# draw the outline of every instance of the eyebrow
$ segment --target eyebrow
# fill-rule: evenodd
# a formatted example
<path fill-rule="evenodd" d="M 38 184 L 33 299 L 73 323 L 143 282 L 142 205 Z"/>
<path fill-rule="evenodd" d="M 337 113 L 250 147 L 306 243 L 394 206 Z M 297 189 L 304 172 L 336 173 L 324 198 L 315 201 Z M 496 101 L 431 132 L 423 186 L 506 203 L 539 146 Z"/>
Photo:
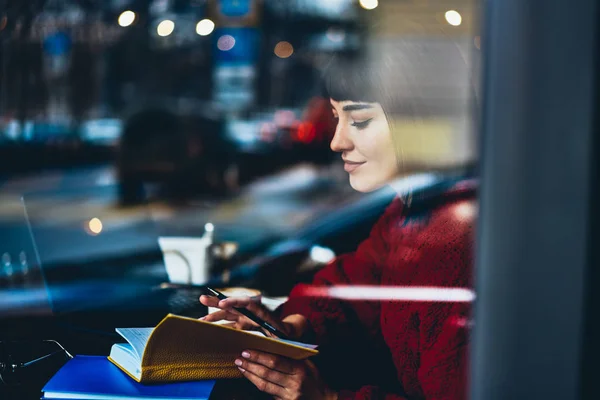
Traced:
<path fill-rule="evenodd" d="M 347 105 L 343 107 L 343 111 L 353 111 L 367 109 L 373 108 L 373 106 L 369 104 L 363 103 L 361 104 L 355 104 Z"/>

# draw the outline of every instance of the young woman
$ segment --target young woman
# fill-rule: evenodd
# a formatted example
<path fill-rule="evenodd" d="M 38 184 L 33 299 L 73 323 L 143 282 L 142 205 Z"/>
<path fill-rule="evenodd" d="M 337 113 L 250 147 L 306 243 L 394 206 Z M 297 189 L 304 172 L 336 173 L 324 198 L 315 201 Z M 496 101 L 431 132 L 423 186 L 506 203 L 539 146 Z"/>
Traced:
<path fill-rule="evenodd" d="M 243 352 L 235 362 L 244 376 L 262 391 L 280 399 L 466 399 L 467 351 L 469 302 L 397 301 L 389 299 L 375 301 L 359 300 L 365 291 L 373 293 L 379 288 L 418 287 L 469 288 L 472 282 L 473 236 L 475 205 L 474 188 L 465 183 L 460 183 L 425 201 L 395 199 L 373 228 L 369 237 L 353 253 L 340 256 L 316 274 L 312 285 L 330 287 L 338 285 L 355 286 L 356 300 L 341 300 L 329 297 L 309 297 L 302 286 L 296 287 L 285 304 L 274 314 L 249 299 L 235 298 L 219 301 L 214 297 L 201 296 L 202 304 L 222 309 L 204 318 L 208 321 L 231 320 L 238 329 L 252 329 L 255 324 L 234 311 L 232 307 L 245 307 L 293 338 L 317 344 L 321 352 L 315 362 L 297 361 L 250 349 Z M 385 81 L 363 64 L 340 60 L 331 66 L 325 82 L 332 109 L 337 125 L 330 149 L 341 154 L 352 188 L 362 192 L 372 191 L 390 182 L 401 173 L 400 150 L 387 116 L 393 108 L 394 98 L 387 95 Z"/>

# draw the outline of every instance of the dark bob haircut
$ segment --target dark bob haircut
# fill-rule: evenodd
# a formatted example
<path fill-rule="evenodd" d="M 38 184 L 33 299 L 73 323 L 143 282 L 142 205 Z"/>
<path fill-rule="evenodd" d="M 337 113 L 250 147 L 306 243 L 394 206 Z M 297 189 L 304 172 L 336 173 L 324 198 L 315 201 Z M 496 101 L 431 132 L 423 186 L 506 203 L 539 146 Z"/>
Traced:
<path fill-rule="evenodd" d="M 323 96 L 338 101 L 350 101 L 359 102 L 380 103 L 386 112 L 392 112 L 400 105 L 390 82 L 394 75 L 389 62 L 375 62 L 361 55 L 334 55 L 325 68 L 322 75 Z"/>

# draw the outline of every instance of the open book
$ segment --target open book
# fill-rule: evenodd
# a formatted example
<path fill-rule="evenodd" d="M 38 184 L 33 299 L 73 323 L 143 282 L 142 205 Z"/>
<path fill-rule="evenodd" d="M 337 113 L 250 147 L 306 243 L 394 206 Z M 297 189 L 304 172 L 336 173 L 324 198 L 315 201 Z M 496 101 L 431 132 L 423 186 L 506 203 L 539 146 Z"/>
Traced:
<path fill-rule="evenodd" d="M 235 359 L 240 357 L 243 350 L 254 349 L 277 354 L 299 360 L 318 354 L 317 346 L 267 337 L 257 332 L 237 330 L 227 326 L 169 314 L 154 328 L 117 328 L 116 331 L 128 342 L 113 345 L 108 359 L 138 382 L 168 382 L 210 379 L 240 378 L 242 375 L 234 363 Z"/>

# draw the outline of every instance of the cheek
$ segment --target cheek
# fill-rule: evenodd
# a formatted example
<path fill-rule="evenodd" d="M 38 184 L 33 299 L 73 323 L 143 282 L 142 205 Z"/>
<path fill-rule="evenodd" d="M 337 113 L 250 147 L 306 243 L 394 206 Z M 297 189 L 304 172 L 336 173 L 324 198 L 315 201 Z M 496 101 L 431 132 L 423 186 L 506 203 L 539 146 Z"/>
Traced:
<path fill-rule="evenodd" d="M 372 163 L 389 163 L 390 158 L 395 156 L 395 151 L 388 127 L 386 123 L 378 123 L 359 133 L 355 139 L 356 146 L 363 155 L 365 157 Z"/>

